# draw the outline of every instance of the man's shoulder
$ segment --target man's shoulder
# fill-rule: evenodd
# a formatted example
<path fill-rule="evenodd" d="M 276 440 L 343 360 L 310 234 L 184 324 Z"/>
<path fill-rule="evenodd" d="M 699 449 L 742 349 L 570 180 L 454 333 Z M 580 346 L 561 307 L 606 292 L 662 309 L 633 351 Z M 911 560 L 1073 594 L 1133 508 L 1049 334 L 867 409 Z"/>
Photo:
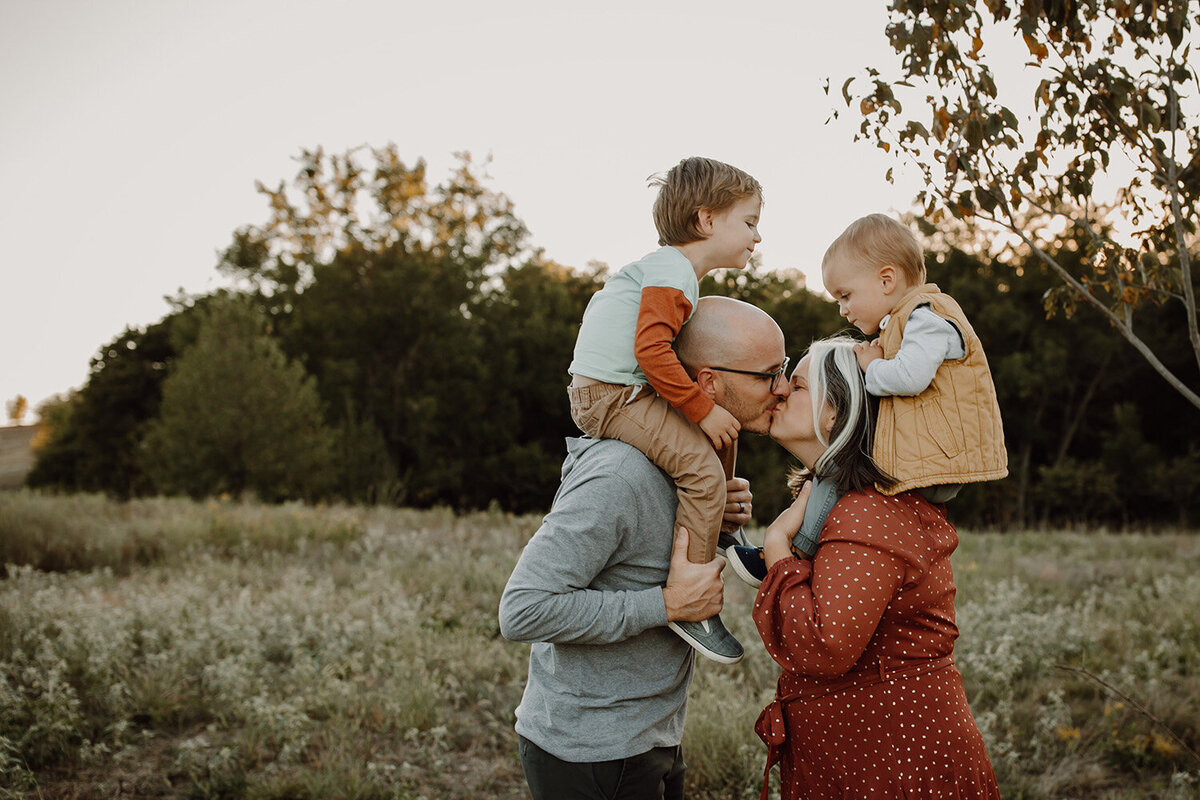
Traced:
<path fill-rule="evenodd" d="M 617 440 L 584 438 L 568 439 L 568 457 L 563 467 L 562 480 L 554 503 L 566 502 L 568 498 L 592 506 L 600 505 L 613 514 L 645 514 L 674 513 L 676 492 L 673 481 L 636 448 Z"/>
<path fill-rule="evenodd" d="M 589 437 L 578 437 L 567 439 L 568 460 L 564 471 L 570 475 L 577 472 L 598 473 L 610 473 L 616 475 L 626 475 L 640 480 L 653 475 L 662 475 L 661 471 L 639 449 L 615 439 L 597 439 Z"/>
<path fill-rule="evenodd" d="M 637 493 L 656 488 L 664 489 L 667 494 L 674 496 L 674 485 L 670 477 L 651 462 L 644 453 L 632 446 L 614 439 L 594 439 L 590 437 L 580 437 L 567 439 L 568 458 L 564 465 L 562 477 L 564 485 L 577 485 L 598 481 L 613 484 L 627 485 L 632 493 Z"/>

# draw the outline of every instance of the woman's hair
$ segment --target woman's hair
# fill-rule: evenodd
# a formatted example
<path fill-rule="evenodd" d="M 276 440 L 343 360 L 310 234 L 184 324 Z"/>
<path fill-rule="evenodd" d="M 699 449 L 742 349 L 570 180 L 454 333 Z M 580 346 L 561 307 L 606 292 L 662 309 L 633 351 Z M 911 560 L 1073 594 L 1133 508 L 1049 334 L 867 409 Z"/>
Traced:
<path fill-rule="evenodd" d="M 865 388 L 863 374 L 859 367 L 854 348 L 856 340 L 848 336 L 840 335 L 813 342 L 808 351 L 809 361 L 808 385 L 811 398 L 814 427 L 818 438 L 827 448 L 814 465 L 810 473 L 822 478 L 833 477 L 840 492 L 863 489 L 876 484 L 887 487 L 897 481 L 879 468 L 872 457 L 876 408 L 877 403 Z M 835 413 L 830 440 L 826 441 L 820 422 L 826 406 L 831 406 Z M 798 470 L 789 475 L 788 485 L 795 493 L 810 475 L 809 470 Z"/>

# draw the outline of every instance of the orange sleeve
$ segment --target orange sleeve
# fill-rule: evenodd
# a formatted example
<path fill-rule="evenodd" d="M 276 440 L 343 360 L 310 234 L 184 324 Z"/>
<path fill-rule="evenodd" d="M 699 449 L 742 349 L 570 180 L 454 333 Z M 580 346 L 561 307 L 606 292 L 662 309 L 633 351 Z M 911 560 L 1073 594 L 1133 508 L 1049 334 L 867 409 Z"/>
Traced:
<path fill-rule="evenodd" d="M 704 394 L 684 369 L 672 347 L 673 342 L 691 312 L 691 304 L 680 290 L 672 287 L 646 287 L 642 289 L 635 339 L 635 357 L 652 388 L 695 424 L 711 412 L 714 402 Z"/>

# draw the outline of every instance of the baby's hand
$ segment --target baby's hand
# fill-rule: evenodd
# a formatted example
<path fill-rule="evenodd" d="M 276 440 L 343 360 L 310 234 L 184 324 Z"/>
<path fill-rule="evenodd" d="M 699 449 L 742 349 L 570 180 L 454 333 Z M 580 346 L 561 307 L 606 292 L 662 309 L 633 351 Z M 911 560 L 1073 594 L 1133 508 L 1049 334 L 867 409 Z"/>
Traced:
<path fill-rule="evenodd" d="M 884 357 L 883 350 L 879 343 L 879 338 L 869 342 L 861 342 L 855 345 L 855 350 L 860 369 L 865 372 L 869 364 L 873 361 Z"/>
<path fill-rule="evenodd" d="M 720 449 L 728 446 L 737 439 L 740 424 L 729 412 L 719 405 L 714 405 L 708 414 L 700 420 L 699 424 L 704 433 L 708 436 L 714 447 Z"/>

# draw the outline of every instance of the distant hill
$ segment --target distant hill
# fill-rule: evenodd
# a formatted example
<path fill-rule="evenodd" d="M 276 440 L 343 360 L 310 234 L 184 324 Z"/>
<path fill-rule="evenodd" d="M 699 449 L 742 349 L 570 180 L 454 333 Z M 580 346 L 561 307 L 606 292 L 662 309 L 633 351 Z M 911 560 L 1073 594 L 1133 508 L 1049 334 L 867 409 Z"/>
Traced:
<path fill-rule="evenodd" d="M 32 447 L 32 442 L 39 428 L 38 424 L 25 426 L 0 427 L 0 490 L 20 488 L 23 484 L 26 476 L 33 466 L 35 459 Z"/>

